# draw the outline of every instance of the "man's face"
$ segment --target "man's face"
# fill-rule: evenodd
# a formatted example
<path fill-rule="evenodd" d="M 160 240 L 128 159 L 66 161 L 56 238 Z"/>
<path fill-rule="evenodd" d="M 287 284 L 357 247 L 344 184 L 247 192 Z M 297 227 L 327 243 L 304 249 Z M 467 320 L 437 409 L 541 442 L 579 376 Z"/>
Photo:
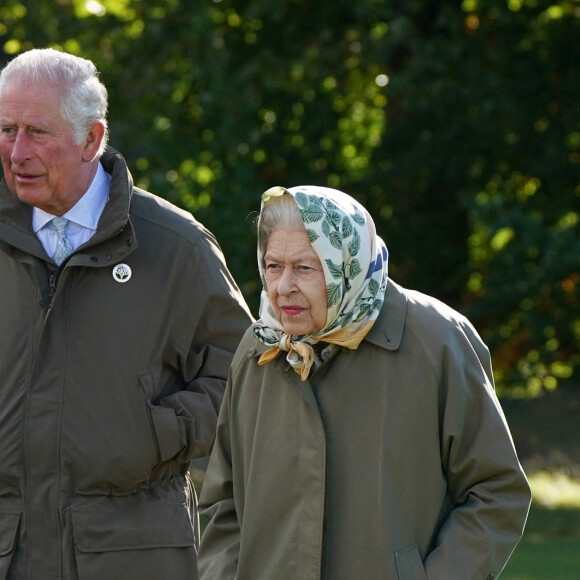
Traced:
<path fill-rule="evenodd" d="M 58 88 L 12 80 L 6 85 L 0 99 L 0 154 L 8 188 L 22 201 L 56 215 L 61 215 L 74 206 L 90 185 L 86 140 L 77 146 L 74 141 L 72 127 L 61 117 L 59 105 L 63 94 Z"/>

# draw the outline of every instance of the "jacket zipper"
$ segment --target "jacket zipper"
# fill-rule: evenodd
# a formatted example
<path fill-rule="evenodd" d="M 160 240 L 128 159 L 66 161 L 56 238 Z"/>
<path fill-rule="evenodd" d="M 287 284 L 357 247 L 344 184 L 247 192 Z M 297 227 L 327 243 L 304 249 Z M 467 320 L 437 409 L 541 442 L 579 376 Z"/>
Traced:
<path fill-rule="evenodd" d="M 47 310 L 52 306 L 52 300 L 55 294 L 58 278 L 58 272 L 52 272 L 49 276 L 48 299 L 46 306 Z"/>
<path fill-rule="evenodd" d="M 52 298 L 54 295 L 56 290 L 57 274 L 58 273 L 54 272 L 50 274 L 49 281 L 49 298 L 53 299 Z"/>

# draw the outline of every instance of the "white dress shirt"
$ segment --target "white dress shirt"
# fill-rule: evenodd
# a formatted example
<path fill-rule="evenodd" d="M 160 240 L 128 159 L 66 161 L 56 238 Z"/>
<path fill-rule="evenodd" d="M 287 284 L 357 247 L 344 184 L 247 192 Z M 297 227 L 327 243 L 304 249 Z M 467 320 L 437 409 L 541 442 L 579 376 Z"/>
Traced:
<path fill-rule="evenodd" d="M 90 239 L 96 231 L 98 222 L 109 197 L 109 187 L 111 176 L 105 172 L 101 164 L 99 164 L 96 174 L 89 188 L 79 200 L 63 217 L 67 218 L 69 222 L 66 232 L 66 236 L 72 246 L 73 251 Z M 53 256 L 56 247 L 57 235 L 51 221 L 55 216 L 33 206 L 32 225 L 34 230 L 48 255 Z"/>

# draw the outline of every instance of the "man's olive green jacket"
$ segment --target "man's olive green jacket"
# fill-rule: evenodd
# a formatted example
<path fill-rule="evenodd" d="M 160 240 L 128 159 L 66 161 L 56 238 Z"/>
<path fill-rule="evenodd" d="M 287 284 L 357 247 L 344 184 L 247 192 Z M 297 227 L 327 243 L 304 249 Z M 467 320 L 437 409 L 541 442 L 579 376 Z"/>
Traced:
<path fill-rule="evenodd" d="M 94 236 L 58 268 L 45 253 L 31 226 L 31 210 L 8 191 L 4 181 L 0 187 L 0 580 L 190 580 L 196 578 L 197 515 L 195 494 L 186 475 L 191 459 L 209 454 L 231 357 L 251 320 L 242 297 L 225 264 L 223 256 L 213 236 L 189 214 L 134 186 L 122 156 L 109 148 L 100 162 L 111 176 L 110 196 Z"/>

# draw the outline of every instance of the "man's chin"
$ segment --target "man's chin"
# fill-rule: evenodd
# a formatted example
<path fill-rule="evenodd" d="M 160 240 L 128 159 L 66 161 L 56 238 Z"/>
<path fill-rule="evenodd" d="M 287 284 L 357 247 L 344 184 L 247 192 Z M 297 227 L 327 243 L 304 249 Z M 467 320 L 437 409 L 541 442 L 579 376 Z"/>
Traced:
<path fill-rule="evenodd" d="M 45 211 L 52 213 L 49 208 L 46 204 L 47 194 L 30 188 L 16 187 L 15 194 L 21 202 L 31 206 L 36 207 Z"/>

